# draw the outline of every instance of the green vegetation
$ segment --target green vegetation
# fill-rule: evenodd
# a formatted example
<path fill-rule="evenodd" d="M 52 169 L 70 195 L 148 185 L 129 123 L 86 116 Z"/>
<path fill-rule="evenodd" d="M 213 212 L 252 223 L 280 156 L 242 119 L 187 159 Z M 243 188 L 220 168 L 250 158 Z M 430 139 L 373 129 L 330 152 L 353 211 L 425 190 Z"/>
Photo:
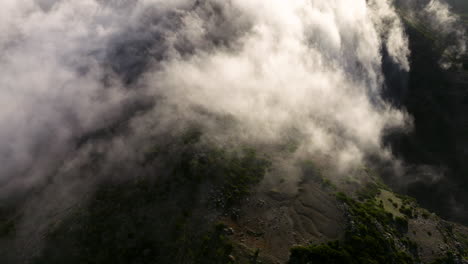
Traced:
<path fill-rule="evenodd" d="M 336 185 L 330 180 L 326 178 L 322 177 L 322 181 L 321 183 L 323 187 L 328 188 L 335 190 L 337 189 Z"/>
<path fill-rule="evenodd" d="M 363 201 L 372 199 L 381 193 L 381 186 L 375 183 L 370 183 L 366 185 L 365 186 L 365 187 L 361 189 L 361 190 L 357 192 L 357 196 L 360 201 Z"/>
<path fill-rule="evenodd" d="M 231 254 L 233 247 L 223 232 L 224 225 L 216 225 L 213 229 L 206 215 L 194 213 L 209 208 L 222 211 L 228 211 L 240 204 L 242 200 L 263 177 L 270 165 L 268 158 L 260 157 L 253 149 L 245 149 L 238 151 L 230 151 L 200 143 L 201 133 L 191 132 L 164 145 L 152 147 L 145 157 L 142 167 L 149 168 L 154 164 L 158 165 L 158 171 L 166 171 L 167 175 L 155 177 L 150 174 L 122 182 L 105 182 L 100 185 L 87 204 L 77 208 L 61 223 L 52 228 L 46 238 L 44 252 L 36 258 L 34 263 L 41 264 L 68 263 L 73 264 L 90 263 L 102 264 L 111 263 L 229 263 L 233 261 Z"/>
<path fill-rule="evenodd" d="M 464 247 L 468 248 L 468 235 L 467 235 L 460 233 L 456 233 L 456 237 L 458 241 L 459 240 L 464 246 Z"/>
<path fill-rule="evenodd" d="M 454 264 L 461 263 L 456 255 L 451 252 L 447 252 L 445 256 L 437 259 L 430 263 L 433 264 Z"/>
<path fill-rule="evenodd" d="M 401 207 L 399 210 L 400 212 L 410 218 L 413 218 L 413 209 L 409 207 Z"/>
<path fill-rule="evenodd" d="M 430 213 L 426 211 L 423 211 L 422 214 L 421 214 L 424 219 L 428 219 L 430 217 Z"/>
<path fill-rule="evenodd" d="M 288 139 L 287 141 L 282 144 L 280 144 L 279 149 L 281 152 L 292 153 L 293 153 L 298 149 L 299 145 L 299 141 L 298 143 L 296 139 Z"/>
<path fill-rule="evenodd" d="M 395 217 L 395 224 L 397 228 L 400 232 L 405 233 L 408 231 L 408 220 L 406 218 L 400 217 L 396 216 L 398 217 Z"/>
<path fill-rule="evenodd" d="M 175 153 L 176 158 L 173 160 L 170 168 L 173 172 L 173 179 L 184 182 L 191 182 L 194 184 L 211 184 L 213 188 L 211 195 L 211 200 L 217 208 L 224 210 L 228 210 L 237 205 L 251 192 L 251 188 L 260 182 L 271 165 L 267 157 L 258 155 L 254 149 L 245 147 L 239 151 L 235 150 L 231 151 L 221 148 L 200 143 L 202 135 L 199 130 L 193 129 L 183 134 L 180 140 L 178 140 L 165 146 L 154 146 L 147 154 L 146 162 L 156 160 L 160 158 L 164 159 L 172 153 L 167 153 L 167 149 L 176 149 L 181 153 Z"/>
<path fill-rule="evenodd" d="M 191 252 L 193 253 L 192 263 L 232 263 L 235 261 L 229 257 L 233 250 L 233 246 L 225 236 L 224 234 L 224 230 L 226 226 L 222 224 L 216 224 L 214 231 L 209 232 L 202 237 L 202 241 L 200 247 L 196 250 Z"/>
<path fill-rule="evenodd" d="M 390 213 L 395 217 L 405 217 L 405 215 L 403 214 L 398 210 L 403 203 L 400 198 L 397 197 L 393 192 L 386 190 L 381 190 L 380 195 L 379 195 L 375 198 L 382 203 L 385 210 Z"/>
<path fill-rule="evenodd" d="M 305 180 L 312 180 L 314 181 L 321 180 L 322 174 L 321 170 L 313 161 L 309 160 L 304 160 L 300 162 L 299 163 L 299 167 L 301 168 L 303 176 Z"/>
<path fill-rule="evenodd" d="M 399 198 L 402 201 L 403 205 L 412 206 L 418 205 L 417 204 L 417 202 L 415 198 L 405 195 L 399 194 L 395 194 L 395 196 Z"/>
<path fill-rule="evenodd" d="M 339 241 L 334 242 L 330 242 L 325 244 L 305 246 L 299 246 L 291 248 L 291 257 L 289 263 L 358 263 L 353 261 L 352 257 L 346 248 L 341 245 Z"/>
<path fill-rule="evenodd" d="M 254 150 L 250 149 L 245 149 L 241 157 L 237 156 L 230 156 L 222 152 L 217 152 L 215 157 L 218 157 L 217 163 L 224 176 L 223 180 L 223 185 L 221 189 L 221 199 L 216 204 L 218 207 L 226 209 L 239 204 L 242 198 L 246 197 L 251 192 L 251 187 L 259 183 L 270 166 L 270 162 L 264 158 L 259 158 Z"/>
<path fill-rule="evenodd" d="M 337 193 L 337 199 L 345 205 L 349 214 L 349 223 L 343 241 L 337 241 L 316 245 L 310 245 L 294 247 L 291 250 L 291 254 L 289 263 L 293 264 L 310 263 L 343 263 L 350 264 L 399 263 L 406 264 L 415 263 L 411 254 L 417 256 L 417 245 L 404 236 L 408 229 L 408 220 L 402 217 L 398 217 L 394 218 L 391 213 L 384 210 L 381 202 L 377 202 L 375 197 L 381 192 L 377 185 L 369 185 L 357 194 L 360 201 L 355 200 L 342 193 Z M 405 246 L 404 250 L 397 246 L 396 240 Z"/>
<path fill-rule="evenodd" d="M 335 184 L 329 179 L 325 176 L 323 174 L 321 170 L 313 161 L 310 160 L 300 161 L 299 165 L 302 171 L 303 176 L 305 181 L 310 180 L 317 183 L 318 183 L 322 185 L 322 187 L 327 188 L 332 190 L 336 190 L 337 188 Z"/>

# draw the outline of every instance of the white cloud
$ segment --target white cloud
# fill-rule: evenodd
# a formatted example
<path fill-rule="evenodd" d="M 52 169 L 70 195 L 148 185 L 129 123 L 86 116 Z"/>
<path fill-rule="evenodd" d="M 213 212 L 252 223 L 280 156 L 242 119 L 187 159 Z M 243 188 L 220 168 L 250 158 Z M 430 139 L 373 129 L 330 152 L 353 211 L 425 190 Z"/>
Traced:
<path fill-rule="evenodd" d="M 388 1 L 309 1 L 301 0 L 285 1 L 237 0 L 228 2 L 215 0 L 201 3 L 193 1 L 142 1 L 134 2 L 93 0 L 77 1 L 3 1 L 0 45 L 3 50 L 0 54 L 0 99 L 3 109 L 1 114 L 0 155 L 6 165 L 0 171 L 0 180 L 25 179 L 41 179 L 61 163 L 60 158 L 73 151 L 75 139 L 87 133 L 106 126 L 119 116 L 126 101 L 151 96 L 166 98 L 148 116 L 178 122 L 182 116 L 189 120 L 197 117 L 191 113 L 194 107 L 202 107 L 208 111 L 233 117 L 242 129 L 236 133 L 240 140 L 273 142 L 280 139 L 284 130 L 293 127 L 301 131 L 303 147 L 310 151 L 335 154 L 347 161 L 359 162 L 365 154 L 381 152 L 381 135 L 386 126 L 401 126 L 405 124 L 405 114 L 392 108 L 380 99 L 379 93 L 383 80 L 381 69 L 381 50 L 384 43 L 391 57 L 404 69 L 408 69 L 408 47 L 401 23 Z M 126 89 L 118 74 L 131 72 L 142 67 L 144 78 L 133 84 L 141 88 Z M 168 114 L 174 105 L 179 106 L 179 112 Z"/>

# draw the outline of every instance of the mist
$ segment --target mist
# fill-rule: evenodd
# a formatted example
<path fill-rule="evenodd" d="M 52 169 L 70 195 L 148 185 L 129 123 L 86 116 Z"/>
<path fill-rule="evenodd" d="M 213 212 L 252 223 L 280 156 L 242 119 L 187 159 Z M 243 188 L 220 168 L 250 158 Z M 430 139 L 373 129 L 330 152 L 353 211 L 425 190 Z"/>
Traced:
<path fill-rule="evenodd" d="M 404 109 L 398 109 L 380 96 L 386 83 L 381 64 L 384 50 L 395 68 L 402 72 L 410 71 L 408 37 L 393 2 L 388 0 L 324 1 L 290 0 L 173 1 L 153 0 L 130 1 L 106 0 L 7 0 L 2 2 L 0 12 L 0 160 L 0 198 L 5 199 L 26 193 L 52 183 L 29 208 L 37 215 L 38 204 L 50 205 L 50 200 L 60 200 L 59 208 L 92 190 L 94 184 L 116 171 L 133 170 L 150 142 L 165 141 L 167 135 L 175 135 L 194 124 L 202 128 L 205 138 L 221 144 L 279 144 L 294 131 L 298 145 L 297 156 L 328 156 L 339 174 L 362 165 L 368 156 L 376 156 L 398 167 L 400 163 L 382 143 L 383 134 L 390 129 L 411 130 L 412 119 Z M 464 35 L 459 31 L 453 32 L 456 18 L 444 3 L 432 0 L 423 9 L 434 28 L 447 34 Z M 94 159 L 93 153 L 103 154 L 102 165 L 92 170 L 82 169 Z M 447 47 L 447 53 L 465 51 L 464 43 Z"/>
<path fill-rule="evenodd" d="M 380 152 L 380 135 L 386 126 L 400 126 L 405 124 L 405 113 L 394 109 L 378 97 L 383 78 L 380 68 L 380 50 L 384 42 L 388 44 L 390 55 L 403 69 L 408 70 L 407 45 L 400 22 L 387 2 L 377 1 L 368 6 L 363 0 L 352 5 L 345 0 L 334 3 L 313 3 L 302 1 L 265 3 L 261 1 L 208 1 L 204 3 L 185 1 L 167 3 L 163 1 L 141 1 L 130 4 L 117 1 L 83 1 L 76 3 L 69 1 L 10 1 L 5 4 L 2 35 L 2 118 L 2 158 L 7 166 L 2 168 L 0 178 L 7 186 L 12 180 L 26 186 L 33 185 L 62 162 L 60 157 L 73 151 L 77 138 L 110 125 L 124 114 L 123 109 L 141 98 L 163 98 L 145 115 L 169 122 L 183 122 L 199 118 L 193 109 L 200 107 L 209 112 L 232 117 L 238 122 L 240 131 L 232 132 L 241 140 L 279 141 L 284 129 L 296 128 L 304 135 L 303 146 L 311 152 L 336 153 L 339 165 L 358 161 L 367 151 Z M 390 27 L 384 25 L 384 20 L 390 20 Z"/>

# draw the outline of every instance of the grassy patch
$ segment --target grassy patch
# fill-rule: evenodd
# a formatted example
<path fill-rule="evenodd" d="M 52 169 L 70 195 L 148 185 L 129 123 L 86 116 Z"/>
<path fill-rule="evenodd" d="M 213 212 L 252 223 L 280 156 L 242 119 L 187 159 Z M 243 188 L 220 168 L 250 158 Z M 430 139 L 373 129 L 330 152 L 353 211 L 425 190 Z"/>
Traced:
<path fill-rule="evenodd" d="M 357 196 L 360 201 L 364 201 L 367 200 L 372 199 L 381 193 L 381 189 L 378 184 L 373 183 L 369 183 L 363 188 L 359 191 L 357 192 Z"/>
<path fill-rule="evenodd" d="M 380 195 L 376 197 L 377 201 L 381 201 L 386 211 L 389 212 L 396 217 L 404 217 L 404 215 L 397 208 L 401 207 L 402 203 L 401 199 L 397 197 L 394 193 L 386 190 L 381 190 Z"/>

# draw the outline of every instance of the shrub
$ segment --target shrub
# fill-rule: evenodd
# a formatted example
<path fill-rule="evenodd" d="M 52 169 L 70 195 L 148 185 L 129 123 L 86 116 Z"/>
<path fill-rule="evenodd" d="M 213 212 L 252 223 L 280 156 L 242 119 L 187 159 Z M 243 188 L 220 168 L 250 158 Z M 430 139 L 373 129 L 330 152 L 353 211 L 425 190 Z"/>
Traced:
<path fill-rule="evenodd" d="M 395 217 L 395 223 L 397 228 L 400 232 L 405 233 L 408 231 L 408 222 L 406 218 L 400 217 Z"/>
<path fill-rule="evenodd" d="M 303 246 L 296 246 L 291 249 L 291 254 L 289 262 L 290 264 L 311 263 L 353 263 L 352 258 L 349 254 L 347 250 L 341 247 L 338 242 L 332 242 L 330 243 L 317 245 Z"/>
<path fill-rule="evenodd" d="M 400 212 L 410 218 L 413 218 L 413 211 L 412 209 L 408 207 L 402 206 L 399 210 Z"/>

